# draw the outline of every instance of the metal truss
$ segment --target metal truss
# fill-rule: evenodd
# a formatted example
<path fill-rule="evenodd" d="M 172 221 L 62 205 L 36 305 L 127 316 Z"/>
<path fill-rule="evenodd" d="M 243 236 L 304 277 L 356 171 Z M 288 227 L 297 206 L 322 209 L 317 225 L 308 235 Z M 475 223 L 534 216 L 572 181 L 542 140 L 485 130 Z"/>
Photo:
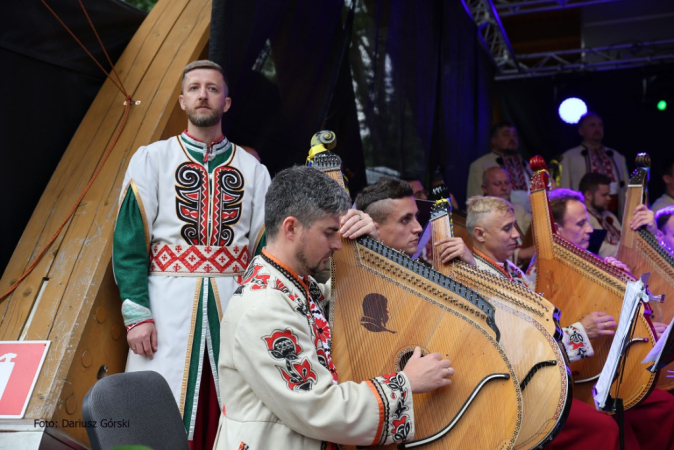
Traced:
<path fill-rule="evenodd" d="M 524 14 L 542 12 L 566 8 L 572 8 L 617 1 L 615 0 L 496 0 L 496 9 L 500 17 L 505 17 Z"/>
<path fill-rule="evenodd" d="M 476 23 L 478 30 L 478 38 L 495 65 L 499 73 L 506 71 L 514 71 L 518 73 L 521 71 L 514 52 L 503 27 L 496 9 L 492 0 L 462 0 L 463 5 L 470 18 Z"/>
<path fill-rule="evenodd" d="M 466 11 L 478 27 L 478 38 L 497 69 L 496 80 L 503 80 L 547 76 L 573 72 L 610 70 L 637 67 L 660 62 L 674 63 L 674 39 L 645 42 L 639 42 L 601 47 L 545 52 L 522 55 L 515 55 L 502 23 L 500 17 L 559 9 L 584 6 L 615 1 L 617 0 L 494 0 L 461 0 Z"/>
<path fill-rule="evenodd" d="M 495 76 L 495 80 L 503 80 L 547 76 L 564 73 L 590 71 L 600 71 L 638 67 L 655 63 L 674 63 L 674 39 L 615 45 L 611 46 L 536 53 L 518 56 L 520 63 L 519 70 L 505 69 Z"/>

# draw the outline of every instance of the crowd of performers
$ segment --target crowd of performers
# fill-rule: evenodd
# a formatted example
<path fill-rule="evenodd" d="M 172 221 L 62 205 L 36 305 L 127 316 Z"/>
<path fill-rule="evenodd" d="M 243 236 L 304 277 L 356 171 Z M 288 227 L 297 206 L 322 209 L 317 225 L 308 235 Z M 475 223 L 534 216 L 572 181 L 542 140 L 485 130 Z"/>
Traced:
<path fill-rule="evenodd" d="M 313 278 L 326 268 L 333 252 L 341 250 L 342 238 L 354 239 L 366 235 L 410 256 L 419 254 L 421 233 L 416 200 L 425 196 L 421 182 L 383 178 L 363 190 L 353 202 L 333 179 L 311 167 L 295 167 L 278 172 L 273 181 L 253 150 L 239 147 L 222 135 L 221 118 L 231 105 L 224 73 L 217 64 L 202 59 L 185 67 L 179 101 L 187 117 L 187 129 L 180 135 L 139 148 L 130 161 L 124 182 L 114 237 L 113 265 L 120 292 L 129 348 L 127 371 L 155 370 L 167 380 L 181 412 L 191 448 L 244 449 L 337 449 L 336 444 L 365 445 L 401 444 L 415 437 L 414 394 L 451 388 L 452 377 L 460 377 L 447 357 L 436 353 L 423 356 L 417 348 L 403 370 L 358 383 L 342 381 L 331 357 L 331 335 L 326 306 L 330 287 Z M 439 254 L 445 263 L 455 258 L 533 290 L 535 271 L 525 271 L 524 262 L 535 259 L 535 249 L 521 247 L 521 236 L 532 224 L 527 190 L 532 172 L 517 152 L 517 132 L 510 124 L 498 124 L 492 133 L 492 152 L 471 164 L 466 224 L 472 239 L 472 251 L 460 237 L 445 238 L 425 251 Z M 590 113 L 578 124 L 583 143 L 563 155 L 562 189 L 551 192 L 551 209 L 559 236 L 580 247 L 587 248 L 593 227 L 608 229 L 600 254 L 617 267 L 626 268 L 609 253 L 620 237 L 620 222 L 607 214 L 623 202 L 627 175 L 624 156 L 601 145 L 603 130 L 600 116 Z M 625 413 L 624 438 L 626 449 L 674 449 L 674 396 L 656 388 L 645 400 Z M 614 418 L 574 399 L 566 424 L 548 448 L 619 449 L 619 428 Z M 592 340 L 615 334 L 617 318 L 595 311 L 564 328 L 563 345 L 571 361 L 593 357 Z M 664 183 L 669 183 L 657 215 L 643 206 L 636 210 L 629 228 L 645 227 L 671 249 L 674 241 L 674 201 L 674 168 L 671 163 Z M 659 334 L 667 324 L 654 323 Z"/>

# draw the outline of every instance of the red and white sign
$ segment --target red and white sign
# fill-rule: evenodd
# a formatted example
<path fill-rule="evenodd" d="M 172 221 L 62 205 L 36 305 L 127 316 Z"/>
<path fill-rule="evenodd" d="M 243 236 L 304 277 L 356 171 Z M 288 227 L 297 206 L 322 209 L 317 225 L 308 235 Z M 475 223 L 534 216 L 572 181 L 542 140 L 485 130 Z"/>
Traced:
<path fill-rule="evenodd" d="M 49 347 L 50 341 L 0 341 L 0 418 L 19 418 L 23 417 Z"/>

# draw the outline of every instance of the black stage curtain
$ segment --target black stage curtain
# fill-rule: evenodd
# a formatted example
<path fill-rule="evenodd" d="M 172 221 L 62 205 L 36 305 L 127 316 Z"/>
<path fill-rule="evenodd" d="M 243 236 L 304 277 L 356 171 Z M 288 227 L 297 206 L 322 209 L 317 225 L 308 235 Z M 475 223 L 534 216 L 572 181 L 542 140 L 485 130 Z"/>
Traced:
<path fill-rule="evenodd" d="M 103 82 L 105 76 L 39 0 L 6 2 L 3 6 L 0 30 L 0 84 L 3 106 L 0 110 L 0 125 L 3 137 L 0 172 L 5 188 L 0 191 L 0 202 L 2 209 L 0 239 L 0 273 L 4 270 L 29 219 L 68 144 Z M 116 61 L 147 14 L 119 0 L 84 0 L 84 4 L 112 60 Z M 78 3 L 70 0 L 47 0 L 49 4 L 104 67 L 109 68 L 101 49 Z"/>
<path fill-rule="evenodd" d="M 645 152 L 651 156 L 653 169 L 649 186 L 651 203 L 664 192 L 660 169 L 665 159 L 674 155 L 671 142 L 671 129 L 674 122 L 674 111 L 671 107 L 664 111 L 658 111 L 655 105 L 660 97 L 671 98 L 671 87 L 659 96 L 649 93 L 649 85 L 659 86 L 648 81 L 662 81 L 674 79 L 674 63 L 649 67 L 523 80 L 498 82 L 494 88 L 499 100 L 504 119 L 513 122 L 518 128 L 520 135 L 520 147 L 527 156 L 541 154 L 547 161 L 568 149 L 579 145 L 581 139 L 577 132 L 577 126 L 564 123 L 558 116 L 558 106 L 567 97 L 579 97 L 587 103 L 589 109 L 598 113 L 603 118 L 605 135 L 604 143 L 626 156 L 629 171 L 634 170 L 636 153 Z"/>
<path fill-rule="evenodd" d="M 272 175 L 287 166 L 304 163 L 312 134 L 325 127 L 337 132 L 339 153 L 343 160 L 353 195 L 366 185 L 365 167 L 386 167 L 407 176 L 419 177 L 428 184 L 432 172 L 439 163 L 446 167 L 445 180 L 451 191 L 461 199 L 465 197 L 467 168 L 471 161 L 488 150 L 488 130 L 491 119 L 490 82 L 492 75 L 488 60 L 476 41 L 476 28 L 458 2 L 434 1 L 420 2 L 378 0 L 347 2 L 332 0 L 317 2 L 309 0 L 253 1 L 214 0 L 211 29 L 210 58 L 223 65 L 228 74 L 233 105 L 224 122 L 225 132 L 235 142 L 255 147 Z"/>

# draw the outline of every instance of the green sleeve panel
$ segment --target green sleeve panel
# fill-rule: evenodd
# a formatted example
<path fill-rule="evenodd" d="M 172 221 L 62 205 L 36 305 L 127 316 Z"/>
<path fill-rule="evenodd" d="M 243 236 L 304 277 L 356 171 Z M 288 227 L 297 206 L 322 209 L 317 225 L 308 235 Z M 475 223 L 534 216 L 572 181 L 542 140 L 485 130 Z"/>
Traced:
<path fill-rule="evenodd" d="M 147 238 L 141 207 L 130 183 L 120 208 L 115 228 L 113 242 L 113 267 L 116 281 L 118 285 L 122 302 L 122 309 L 125 325 L 129 325 L 152 318 L 150 310 L 148 281 L 149 253 Z"/>

